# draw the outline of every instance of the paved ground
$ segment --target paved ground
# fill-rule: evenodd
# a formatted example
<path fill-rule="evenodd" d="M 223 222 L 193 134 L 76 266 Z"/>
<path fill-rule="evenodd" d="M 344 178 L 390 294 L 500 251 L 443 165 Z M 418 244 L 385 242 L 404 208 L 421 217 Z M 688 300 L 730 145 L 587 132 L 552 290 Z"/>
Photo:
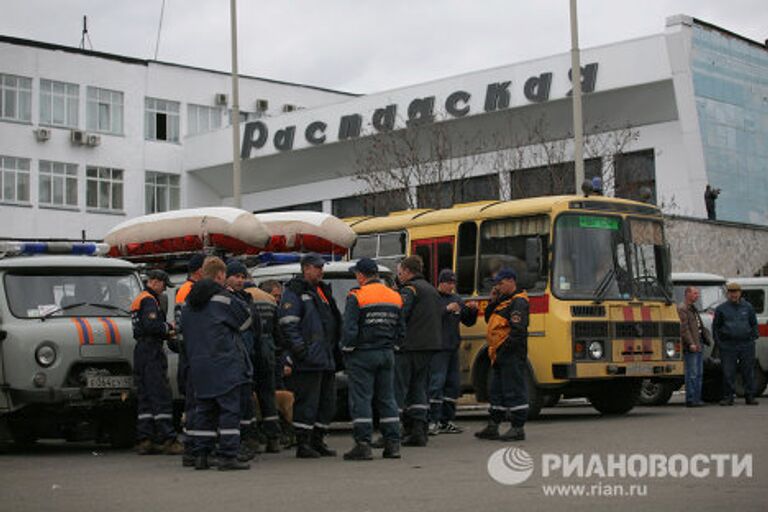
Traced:
<path fill-rule="evenodd" d="M 602 418 L 584 403 L 568 403 L 548 411 L 541 420 L 528 424 L 528 440 L 517 445 L 533 457 L 534 474 L 520 485 L 500 485 L 488 475 L 488 456 L 509 444 L 476 441 L 471 434 L 485 423 L 478 413 L 463 415 L 459 423 L 466 428 L 465 434 L 433 437 L 428 448 L 405 449 L 400 461 L 381 460 L 353 463 L 337 459 L 316 461 L 296 460 L 291 452 L 264 457 L 248 472 L 197 471 L 180 468 L 180 459 L 162 456 L 138 457 L 132 453 L 86 444 L 41 443 L 33 450 L 0 456 L 0 511 L 205 511 L 283 510 L 288 511 L 450 511 L 617 510 L 620 506 L 636 510 L 739 510 L 768 510 L 768 398 L 763 397 L 761 406 L 709 407 L 689 410 L 678 404 L 655 408 L 638 408 L 624 418 Z M 723 454 L 753 455 L 752 477 L 730 478 L 730 464 L 725 478 L 715 477 L 716 463 L 709 465 L 712 474 L 705 478 L 612 478 L 606 477 L 566 478 L 559 472 L 545 478 L 542 474 L 542 458 L 564 453 L 589 457 L 597 453 L 605 463 L 609 454 L 674 455 Z M 587 485 L 584 491 L 592 496 L 548 497 L 543 485 Z M 330 445 L 344 451 L 351 443 L 348 430 L 340 428 L 331 436 Z M 645 486 L 645 497 L 608 497 L 607 492 L 642 492 L 642 487 L 630 489 L 630 485 Z"/>

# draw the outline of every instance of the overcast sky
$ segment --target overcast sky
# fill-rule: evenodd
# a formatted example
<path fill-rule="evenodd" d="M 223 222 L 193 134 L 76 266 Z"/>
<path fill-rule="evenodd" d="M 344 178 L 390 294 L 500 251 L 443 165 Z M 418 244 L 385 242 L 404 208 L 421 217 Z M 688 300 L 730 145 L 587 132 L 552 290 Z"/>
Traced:
<path fill-rule="evenodd" d="M 569 0 L 238 0 L 240 73 L 361 93 L 370 93 L 569 51 Z M 82 16 L 87 14 L 90 39 L 95 50 L 143 58 L 154 57 L 162 0 L 0 0 L 0 34 L 78 47 L 81 40 Z M 766 0 L 579 0 L 580 47 L 584 48 L 663 32 L 667 15 L 684 13 L 761 42 L 768 38 L 768 8 Z M 159 60 L 227 71 L 231 70 L 229 0 L 166 0 L 158 56 Z"/>

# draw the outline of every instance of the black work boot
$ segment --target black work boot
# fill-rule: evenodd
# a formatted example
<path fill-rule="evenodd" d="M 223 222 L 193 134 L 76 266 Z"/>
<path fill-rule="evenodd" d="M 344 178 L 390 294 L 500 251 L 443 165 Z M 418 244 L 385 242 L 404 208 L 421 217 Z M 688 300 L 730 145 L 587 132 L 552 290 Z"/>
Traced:
<path fill-rule="evenodd" d="M 515 427 L 513 426 L 508 430 L 497 438 L 502 441 L 520 441 L 525 440 L 526 437 L 525 432 L 523 427 Z"/>
<path fill-rule="evenodd" d="M 247 462 L 255 458 L 256 454 L 246 446 L 241 444 L 238 453 L 236 457 L 238 461 L 243 462 Z"/>
<path fill-rule="evenodd" d="M 401 458 L 400 451 L 400 441 L 394 441 L 384 440 L 384 449 L 382 457 L 388 459 L 397 459 Z"/>
<path fill-rule="evenodd" d="M 231 458 L 220 458 L 218 468 L 219 471 L 240 470 L 245 470 L 250 469 L 250 463 L 242 462 L 235 457 Z"/>
<path fill-rule="evenodd" d="M 210 468 L 210 464 L 209 463 L 207 454 L 200 455 L 196 455 L 194 463 L 195 470 L 206 470 Z"/>
<path fill-rule="evenodd" d="M 296 457 L 299 458 L 320 458 L 321 454 L 314 449 L 310 444 L 309 437 L 310 439 L 310 433 L 306 432 L 297 432 L 296 435 L 297 440 Z"/>
<path fill-rule="evenodd" d="M 335 457 L 337 454 L 336 450 L 331 449 L 324 441 L 325 433 L 317 429 L 312 432 L 311 441 L 311 448 L 322 456 L 325 457 Z"/>
<path fill-rule="evenodd" d="M 194 467 L 195 465 L 196 457 L 192 454 L 188 452 L 185 452 L 182 456 L 182 466 L 185 467 Z"/>
<path fill-rule="evenodd" d="M 499 439 L 499 423 L 498 423 L 490 419 L 488 423 L 483 430 L 479 431 L 474 434 L 476 438 L 480 439 L 489 440 L 495 440 Z"/>
<path fill-rule="evenodd" d="M 425 422 L 418 421 L 413 424 L 410 434 L 404 438 L 402 444 L 403 446 L 418 447 L 425 447 L 428 441 L 427 428 L 427 423 Z"/>
<path fill-rule="evenodd" d="M 373 460 L 373 457 L 371 447 L 369 443 L 362 442 L 358 442 L 351 450 L 347 452 L 343 455 L 343 459 L 353 461 Z"/>
<path fill-rule="evenodd" d="M 265 450 L 267 454 L 268 453 L 280 453 L 281 449 L 280 439 L 277 437 L 271 437 L 273 438 L 268 438 Z"/>

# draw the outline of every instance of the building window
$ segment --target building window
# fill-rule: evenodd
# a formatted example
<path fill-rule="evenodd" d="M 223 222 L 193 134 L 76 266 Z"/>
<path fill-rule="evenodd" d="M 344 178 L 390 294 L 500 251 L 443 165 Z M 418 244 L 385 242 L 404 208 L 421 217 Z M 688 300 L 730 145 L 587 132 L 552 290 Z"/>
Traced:
<path fill-rule="evenodd" d="M 40 81 L 40 123 L 49 125 L 76 128 L 78 124 L 79 90 L 79 86 L 75 84 L 42 79 Z"/>
<path fill-rule="evenodd" d="M 194 135 L 209 132 L 221 128 L 222 124 L 222 108 L 214 107 L 190 104 L 188 106 L 187 135 Z"/>
<path fill-rule="evenodd" d="M 179 117 L 180 103 L 176 102 L 152 98 L 145 98 L 145 139 L 149 140 L 179 142 Z"/>
<path fill-rule="evenodd" d="M 98 167 L 88 167 L 86 175 L 86 206 L 91 209 L 102 210 L 123 211 L 123 170 L 110 168 Z"/>
<path fill-rule="evenodd" d="M 386 215 L 393 211 L 405 210 L 409 208 L 405 189 L 395 190 L 354 196 L 336 199 L 332 201 L 332 211 L 334 215 L 341 218 L 359 216 L 381 216 Z"/>
<path fill-rule="evenodd" d="M 58 162 L 54 162 L 41 160 L 39 163 L 39 201 L 41 205 L 68 207 L 78 207 L 78 200 L 77 165 L 73 164 Z"/>
<path fill-rule="evenodd" d="M 31 109 L 32 79 L 14 75 L 4 74 L 0 74 L 0 119 L 27 122 L 31 121 Z"/>
<path fill-rule="evenodd" d="M 87 130 L 105 133 L 118 134 L 123 134 L 123 93 L 121 92 L 98 88 L 89 86 L 87 89 Z"/>
<path fill-rule="evenodd" d="M 499 200 L 499 178 L 497 174 L 469 177 L 432 184 L 422 185 L 417 186 L 417 202 L 419 208 L 449 208 L 456 204 L 484 200 Z"/>
<path fill-rule="evenodd" d="M 516 199 L 545 196 L 574 194 L 576 190 L 574 161 L 551 164 L 544 166 L 516 170 L 512 171 L 510 180 L 511 190 L 511 198 Z M 602 177 L 602 158 L 584 159 L 585 180 L 590 180 L 594 177 Z"/>
<path fill-rule="evenodd" d="M 615 184 L 615 196 L 640 201 L 647 201 L 656 205 L 655 162 L 655 156 L 653 148 L 634 152 L 618 154 L 614 156 Z"/>
<path fill-rule="evenodd" d="M 179 175 L 148 171 L 147 170 L 145 178 L 145 210 L 147 214 L 180 209 L 180 179 Z"/>
<path fill-rule="evenodd" d="M 30 160 L 28 159 L 0 155 L 0 190 L 2 193 L 2 201 L 8 203 L 28 204 L 30 201 Z"/>
<path fill-rule="evenodd" d="M 293 205 L 276 208 L 265 210 L 255 211 L 252 213 L 268 213 L 277 212 L 300 211 L 309 211 L 322 212 L 322 201 L 316 201 L 318 202 L 313 202 Z"/>

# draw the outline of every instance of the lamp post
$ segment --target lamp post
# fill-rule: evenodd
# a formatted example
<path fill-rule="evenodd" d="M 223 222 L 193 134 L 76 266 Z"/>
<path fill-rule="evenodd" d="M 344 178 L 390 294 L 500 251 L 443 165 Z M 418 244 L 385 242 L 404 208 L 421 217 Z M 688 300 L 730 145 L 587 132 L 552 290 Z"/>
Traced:
<path fill-rule="evenodd" d="M 239 115 L 239 94 L 238 73 L 237 50 L 237 23 L 236 0 L 230 0 L 231 36 L 232 70 L 232 108 L 233 168 L 233 205 L 237 208 L 241 208 L 241 173 Z"/>
<path fill-rule="evenodd" d="M 582 103 L 581 76 L 580 59 L 578 41 L 577 0 L 570 0 L 571 47 L 572 91 L 573 113 L 574 143 L 575 183 L 575 193 L 579 194 L 581 186 L 584 181 L 585 177 L 583 155 L 583 136 Z"/>

